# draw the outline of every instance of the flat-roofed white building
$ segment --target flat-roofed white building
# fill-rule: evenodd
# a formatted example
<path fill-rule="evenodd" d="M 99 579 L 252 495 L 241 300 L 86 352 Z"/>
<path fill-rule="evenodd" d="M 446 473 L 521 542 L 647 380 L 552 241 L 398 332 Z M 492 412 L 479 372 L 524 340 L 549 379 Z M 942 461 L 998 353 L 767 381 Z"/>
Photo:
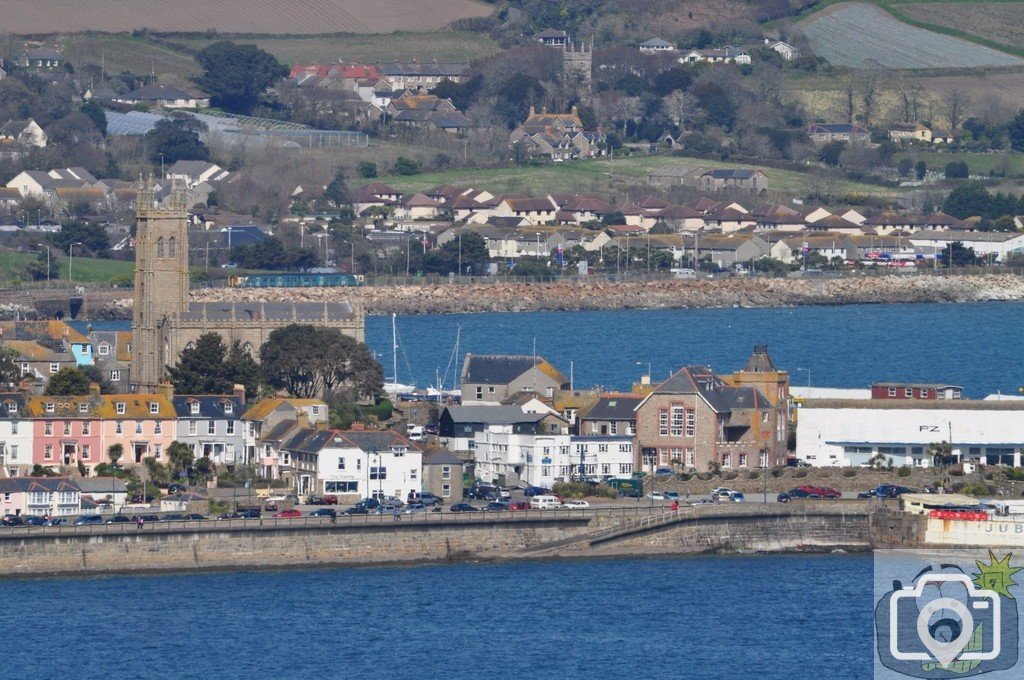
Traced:
<path fill-rule="evenodd" d="M 953 455 L 960 461 L 970 461 L 983 464 L 1020 466 L 1024 455 L 1024 402 L 1017 401 L 812 399 L 804 401 L 798 413 L 796 457 L 814 466 L 860 466 L 879 453 L 897 465 L 931 466 L 930 445 L 945 441 L 952 444 Z"/>

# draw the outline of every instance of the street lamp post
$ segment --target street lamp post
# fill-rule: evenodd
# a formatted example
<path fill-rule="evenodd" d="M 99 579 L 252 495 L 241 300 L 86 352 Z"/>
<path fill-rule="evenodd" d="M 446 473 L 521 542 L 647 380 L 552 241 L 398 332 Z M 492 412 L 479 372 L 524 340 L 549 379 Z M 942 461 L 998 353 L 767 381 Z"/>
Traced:
<path fill-rule="evenodd" d="M 79 245 L 84 245 L 80 242 L 73 242 L 69 244 L 69 273 L 68 277 L 69 285 L 69 291 L 72 287 L 72 272 L 73 254 L 73 250 L 74 246 Z"/>
<path fill-rule="evenodd" d="M 797 367 L 797 371 L 806 371 L 807 375 L 807 394 L 806 398 L 809 399 L 811 398 L 811 384 L 812 372 L 810 368 Z"/>
<path fill-rule="evenodd" d="M 381 462 L 381 455 L 379 449 L 375 446 L 370 449 L 370 453 L 373 457 L 378 483 L 378 494 L 377 499 L 381 506 L 383 505 L 382 481 L 381 468 L 380 466 Z"/>

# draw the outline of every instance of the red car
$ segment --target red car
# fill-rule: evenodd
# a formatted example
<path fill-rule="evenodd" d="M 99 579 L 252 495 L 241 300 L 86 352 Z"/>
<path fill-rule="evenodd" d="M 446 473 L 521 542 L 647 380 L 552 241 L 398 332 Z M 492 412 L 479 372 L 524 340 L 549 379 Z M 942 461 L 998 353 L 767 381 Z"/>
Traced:
<path fill-rule="evenodd" d="M 521 501 L 509 504 L 508 509 L 511 511 L 522 511 L 529 510 L 530 508 L 529 502 Z"/>
<path fill-rule="evenodd" d="M 295 509 L 287 509 L 276 513 L 272 516 L 275 518 L 297 518 L 302 516 L 301 510 Z"/>

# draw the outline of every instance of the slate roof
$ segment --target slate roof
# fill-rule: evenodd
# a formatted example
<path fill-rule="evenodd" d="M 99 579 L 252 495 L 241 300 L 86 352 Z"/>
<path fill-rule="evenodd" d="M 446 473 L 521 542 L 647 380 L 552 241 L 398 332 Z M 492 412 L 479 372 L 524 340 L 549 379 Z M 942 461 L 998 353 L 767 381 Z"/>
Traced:
<path fill-rule="evenodd" d="M 331 443 L 336 433 L 330 430 L 306 428 L 302 428 L 296 432 L 281 445 L 282 449 L 294 452 L 309 453 L 317 453 L 326 446 Z"/>
<path fill-rule="evenodd" d="M 578 419 L 618 421 L 616 420 L 635 420 L 635 409 L 643 399 L 641 395 L 623 394 L 603 394 L 589 407 L 578 413 Z"/>
<path fill-rule="evenodd" d="M 744 180 L 749 179 L 760 172 L 759 170 L 719 168 L 706 172 L 701 176 L 710 176 L 715 179 L 735 179 Z"/>
<path fill-rule="evenodd" d="M 123 96 L 123 99 L 130 100 L 146 100 L 150 101 L 167 100 L 176 100 L 201 99 L 207 97 L 203 95 L 192 94 L 178 88 L 161 85 L 148 85 L 136 89 Z"/>
<path fill-rule="evenodd" d="M 673 47 L 673 44 L 669 42 L 659 38 L 653 38 L 643 42 L 639 44 L 641 48 L 669 48 Z"/>
<path fill-rule="evenodd" d="M 239 397 L 234 395 L 175 395 L 172 400 L 176 414 L 180 418 L 237 419 L 243 415 L 245 405 Z M 230 403 L 232 407 L 232 413 L 226 413 L 224 407 L 226 403 Z M 192 412 L 192 404 L 199 404 L 199 413 Z"/>
<path fill-rule="evenodd" d="M 444 408 L 455 423 L 517 424 L 522 423 L 535 423 L 552 414 L 544 413 L 526 413 L 518 406 L 457 405 Z"/>
<path fill-rule="evenodd" d="M 561 384 L 568 383 L 568 379 L 543 358 L 529 355 L 479 355 L 467 354 L 462 378 L 462 382 L 499 385 L 508 384 L 535 366 L 544 373 Z"/>
<path fill-rule="evenodd" d="M 24 493 L 36 491 L 53 492 L 71 492 L 80 491 L 78 484 L 72 478 L 50 477 L 13 477 L 0 479 L 0 493 Z"/>
<path fill-rule="evenodd" d="M 771 373 L 778 372 L 769 354 L 767 345 L 755 345 L 752 354 L 742 372 L 763 373 Z"/>
<path fill-rule="evenodd" d="M 353 430 L 351 431 L 335 431 L 333 434 L 348 444 L 365 452 L 370 451 L 375 447 L 382 451 L 395 447 L 406 447 L 412 450 L 420 450 L 419 446 L 401 434 L 392 430 Z"/>
<path fill-rule="evenodd" d="M 26 403 L 24 394 L 19 392 L 9 392 L 7 393 L 0 393 L 0 420 L 7 419 L 16 420 L 24 417 Z M 11 405 L 15 407 L 11 411 Z"/>
<path fill-rule="evenodd" d="M 808 126 L 808 134 L 869 134 L 868 129 L 860 125 L 852 123 L 846 123 L 824 124 L 815 123 Z"/>
<path fill-rule="evenodd" d="M 768 407 L 771 403 L 754 387 L 732 387 L 727 385 L 706 366 L 686 366 L 675 373 L 664 382 L 656 386 L 652 394 L 695 394 L 701 396 L 716 413 L 726 413 L 736 410 L 743 410 Z"/>
<path fill-rule="evenodd" d="M 567 38 L 568 34 L 564 31 L 549 28 L 533 35 L 537 39 L 548 38 Z"/>
<path fill-rule="evenodd" d="M 235 303 L 227 302 L 189 303 L 189 310 L 181 314 L 180 318 L 185 321 L 200 321 L 204 319 L 213 322 L 272 320 L 282 321 L 293 320 L 298 323 L 322 321 L 325 311 L 328 317 L 334 320 L 352 319 L 356 315 L 351 304 L 347 302 L 300 302 L 296 303 L 274 302 L 249 302 Z"/>
<path fill-rule="evenodd" d="M 449 75 L 460 76 L 466 73 L 470 69 L 467 63 L 440 63 L 430 62 L 416 63 L 387 63 L 378 65 L 378 69 L 384 76 L 428 75 L 433 76 L 445 76 Z"/>
<path fill-rule="evenodd" d="M 448 465 L 453 466 L 463 466 L 464 462 L 446 450 L 439 450 L 434 453 L 424 456 L 422 462 L 422 466 Z"/>
<path fill-rule="evenodd" d="M 103 495 L 113 493 L 127 493 L 127 487 L 123 481 L 115 477 L 87 477 L 76 480 L 76 483 L 83 494 L 96 494 Z"/>
<path fill-rule="evenodd" d="M 277 424 L 268 432 L 262 434 L 260 438 L 261 443 L 281 444 L 288 437 L 290 432 L 297 427 L 297 421 L 293 420 L 286 420 Z"/>

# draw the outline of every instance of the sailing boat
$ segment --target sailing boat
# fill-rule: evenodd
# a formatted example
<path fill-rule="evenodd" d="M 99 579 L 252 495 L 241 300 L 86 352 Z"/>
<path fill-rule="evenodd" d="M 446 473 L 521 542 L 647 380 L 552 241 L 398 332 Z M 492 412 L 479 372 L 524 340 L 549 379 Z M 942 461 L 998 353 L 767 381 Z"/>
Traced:
<path fill-rule="evenodd" d="M 453 401 L 457 403 L 461 400 L 461 390 L 458 386 L 460 368 L 459 363 L 459 354 L 461 334 L 461 326 L 457 324 L 457 331 L 454 348 L 447 367 L 443 376 L 440 375 L 440 370 L 436 371 L 435 380 L 435 385 L 426 388 L 426 400 L 437 402 Z M 444 389 L 444 382 L 452 371 L 455 387 L 451 389 Z"/>
<path fill-rule="evenodd" d="M 388 396 L 393 398 L 398 395 L 410 393 L 416 389 L 414 385 L 402 384 L 398 382 L 397 365 L 397 352 L 399 347 L 398 342 L 396 320 L 397 315 L 393 312 L 392 317 L 392 374 L 389 382 L 385 382 L 383 389 Z"/>

